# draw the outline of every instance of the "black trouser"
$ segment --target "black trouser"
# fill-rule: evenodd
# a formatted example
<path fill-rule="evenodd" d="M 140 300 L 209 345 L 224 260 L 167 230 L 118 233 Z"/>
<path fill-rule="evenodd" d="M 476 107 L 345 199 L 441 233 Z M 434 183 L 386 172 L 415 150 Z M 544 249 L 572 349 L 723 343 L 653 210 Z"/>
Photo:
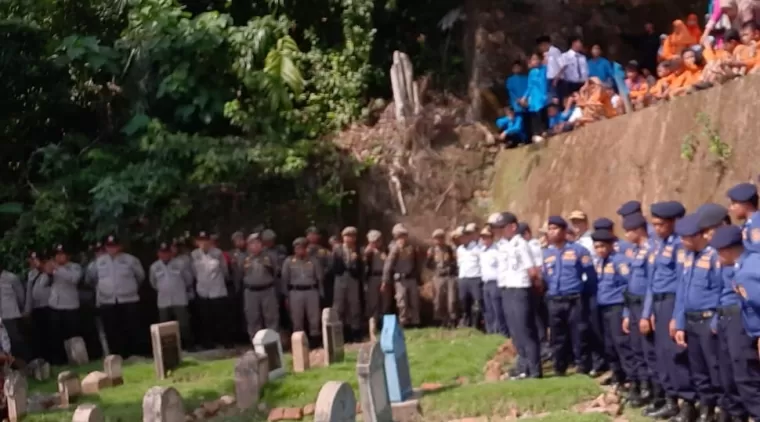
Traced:
<path fill-rule="evenodd" d="M 528 112 L 526 122 L 527 125 L 526 130 L 528 134 L 528 138 L 527 143 L 531 142 L 533 136 L 540 136 L 546 131 L 548 126 L 547 121 L 548 121 L 546 108 L 544 108 L 539 111 L 535 112 Z"/>
<path fill-rule="evenodd" d="M 194 344 L 193 336 L 190 321 L 190 314 L 187 306 L 170 306 L 172 307 L 158 308 L 159 322 L 177 321 L 180 327 L 182 348 L 187 349 Z"/>
<path fill-rule="evenodd" d="M 52 327 L 55 343 L 52 360 L 51 362 L 56 365 L 61 365 L 67 363 L 67 357 L 65 347 L 65 341 L 73 337 L 80 336 L 79 310 L 75 309 L 65 310 L 51 309 Z"/>
<path fill-rule="evenodd" d="M 103 357 L 103 350 L 96 322 L 97 314 L 97 309 L 89 303 L 85 305 L 80 303 L 79 316 L 80 334 L 85 342 L 89 360 L 99 359 Z"/>
<path fill-rule="evenodd" d="M 571 82 L 560 79 L 558 82 L 556 89 L 556 94 L 559 100 L 560 108 L 564 107 L 564 100 L 574 93 L 580 90 L 580 89 L 584 84 L 584 82 Z"/>
<path fill-rule="evenodd" d="M 8 334 L 11 345 L 11 354 L 16 357 L 23 360 L 28 361 L 29 355 L 28 347 L 21 331 L 22 323 L 21 317 L 17 318 L 3 319 L 2 322 Z"/>
<path fill-rule="evenodd" d="M 139 302 L 133 302 L 131 303 L 101 304 L 100 311 L 102 322 L 111 354 L 117 354 L 121 356 L 125 359 L 133 355 L 143 355 L 147 354 L 147 346 L 148 331 L 143 329 L 141 319 L 140 306 Z"/>
<path fill-rule="evenodd" d="M 56 342 L 53 336 L 54 331 L 51 326 L 52 322 L 51 311 L 49 307 L 34 308 L 31 315 L 32 325 L 31 330 L 27 331 L 30 335 L 32 350 L 31 358 L 41 358 L 48 362 L 52 362 L 53 360 Z"/>
<path fill-rule="evenodd" d="M 197 299 L 199 303 L 199 316 L 202 329 L 202 337 L 201 342 L 205 348 L 211 348 L 218 345 L 231 346 L 231 336 L 229 300 L 227 296 L 219 298 L 201 298 Z"/>
<path fill-rule="evenodd" d="M 190 317 L 191 329 L 192 333 L 192 337 L 195 343 L 194 346 L 199 346 L 200 339 L 204 338 L 203 337 L 203 329 L 201 321 L 200 303 L 197 297 L 188 301 L 188 309 Z"/>

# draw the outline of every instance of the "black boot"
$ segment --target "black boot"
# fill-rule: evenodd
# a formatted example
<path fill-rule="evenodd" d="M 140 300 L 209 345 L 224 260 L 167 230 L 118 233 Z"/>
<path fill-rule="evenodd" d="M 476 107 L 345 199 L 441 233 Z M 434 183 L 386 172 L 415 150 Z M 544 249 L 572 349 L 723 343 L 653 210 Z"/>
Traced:
<path fill-rule="evenodd" d="M 640 396 L 642 403 L 647 404 L 653 399 L 654 395 L 653 386 L 648 381 L 644 381 L 641 383 Z"/>
<path fill-rule="evenodd" d="M 669 419 L 674 417 L 679 414 L 679 408 L 678 403 L 676 398 L 672 397 L 667 397 L 663 406 L 652 412 L 645 415 L 646 416 L 657 419 Z"/>
<path fill-rule="evenodd" d="M 629 405 L 634 408 L 641 408 L 644 404 L 642 401 L 640 394 L 640 385 L 637 381 L 632 382 L 626 399 Z"/>
<path fill-rule="evenodd" d="M 732 422 L 732 416 L 725 411 L 721 409 L 717 416 L 717 422 Z"/>
<path fill-rule="evenodd" d="M 680 408 L 680 412 L 675 416 L 671 420 L 671 422 L 696 422 L 699 416 L 698 412 L 693 402 L 684 400 Z"/>
<path fill-rule="evenodd" d="M 714 406 L 705 405 L 701 405 L 699 411 L 699 419 L 698 417 L 699 422 L 713 422 L 715 419 L 715 410 Z M 721 414 L 723 413 L 725 412 L 721 412 Z"/>

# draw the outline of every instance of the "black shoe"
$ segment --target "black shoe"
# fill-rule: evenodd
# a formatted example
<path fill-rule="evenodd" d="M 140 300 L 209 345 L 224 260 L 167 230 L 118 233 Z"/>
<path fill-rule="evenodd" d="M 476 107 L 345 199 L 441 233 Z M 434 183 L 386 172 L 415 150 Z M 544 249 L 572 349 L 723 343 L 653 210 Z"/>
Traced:
<path fill-rule="evenodd" d="M 693 402 L 688 401 L 684 401 L 680 408 L 680 412 L 671 419 L 671 422 L 697 422 L 699 415 L 695 406 Z"/>
<path fill-rule="evenodd" d="M 664 399 L 654 399 L 647 405 L 642 410 L 641 415 L 645 417 L 650 417 L 650 415 L 654 413 L 659 411 L 665 404 Z"/>
<path fill-rule="evenodd" d="M 679 413 L 679 408 L 678 403 L 676 398 L 668 397 L 665 401 L 664 405 L 655 411 L 644 416 L 646 416 L 657 419 L 668 419 L 676 417 Z"/>
<path fill-rule="evenodd" d="M 641 399 L 644 403 L 649 403 L 654 397 L 655 396 L 653 387 L 650 383 L 645 381 L 641 383 L 640 391 L 640 395 Z"/>
<path fill-rule="evenodd" d="M 699 412 L 699 416 L 698 421 L 701 422 L 713 422 L 715 419 L 715 410 L 713 406 L 702 405 L 704 406 L 700 406 Z"/>
<path fill-rule="evenodd" d="M 630 387 L 627 395 L 626 400 L 631 407 L 636 408 L 641 408 L 644 404 L 642 401 L 640 394 L 640 388 L 638 382 L 633 382 Z"/>

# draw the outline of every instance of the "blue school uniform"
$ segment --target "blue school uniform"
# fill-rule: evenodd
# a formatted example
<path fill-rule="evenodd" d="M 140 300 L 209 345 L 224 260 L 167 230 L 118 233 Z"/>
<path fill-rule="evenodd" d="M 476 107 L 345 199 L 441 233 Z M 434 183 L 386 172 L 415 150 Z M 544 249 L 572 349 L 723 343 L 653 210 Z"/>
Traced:
<path fill-rule="evenodd" d="M 548 82 L 546 78 L 546 65 L 541 65 L 530 70 L 528 77 L 528 85 L 524 96 L 528 98 L 528 112 L 538 112 L 545 108 L 549 104 L 548 86 Z"/>
<path fill-rule="evenodd" d="M 526 140 L 526 134 L 524 128 L 522 115 L 516 114 L 511 118 L 507 116 L 500 117 L 496 121 L 496 125 L 498 129 L 502 132 L 506 132 L 507 136 L 513 138 L 520 140 Z"/>
<path fill-rule="evenodd" d="M 589 77 L 595 77 L 599 78 L 602 82 L 606 84 L 610 84 L 613 82 L 614 76 L 612 64 L 606 58 L 600 57 L 598 58 L 590 59 L 586 62 L 588 62 L 588 71 Z"/>
<path fill-rule="evenodd" d="M 510 106 L 517 114 L 525 111 L 522 105 L 519 104 L 518 100 L 524 95 L 527 90 L 528 84 L 528 76 L 524 74 L 516 74 L 508 77 L 505 83 L 506 88 L 509 98 Z"/>

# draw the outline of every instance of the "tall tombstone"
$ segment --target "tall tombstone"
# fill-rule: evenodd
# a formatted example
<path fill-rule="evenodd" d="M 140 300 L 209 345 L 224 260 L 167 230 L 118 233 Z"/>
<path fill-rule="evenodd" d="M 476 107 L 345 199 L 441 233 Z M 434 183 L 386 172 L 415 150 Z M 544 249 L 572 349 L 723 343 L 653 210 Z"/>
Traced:
<path fill-rule="evenodd" d="M 155 372 L 158 379 L 162 380 L 167 377 L 168 372 L 178 367 L 181 362 L 181 342 L 179 324 L 175 321 L 156 324 L 151 324 L 150 329 L 153 355 Z"/>
<path fill-rule="evenodd" d="M 120 355 L 109 355 L 104 358 L 104 371 L 108 377 L 111 381 L 111 385 L 116 386 L 123 384 L 123 377 L 122 372 L 123 360 Z"/>
<path fill-rule="evenodd" d="M 257 355 L 254 351 L 248 351 L 241 356 L 237 361 L 234 368 L 234 374 L 235 394 L 237 407 L 241 409 L 247 409 L 256 405 L 260 397 L 260 390 L 262 386 L 259 371 L 259 363 Z"/>
<path fill-rule="evenodd" d="M 330 364 L 343 361 L 344 357 L 344 348 L 343 325 L 335 311 L 331 308 L 325 308 L 322 312 L 322 324 L 323 338 L 325 353 L 325 365 L 329 366 Z"/>
<path fill-rule="evenodd" d="M 149 389 L 144 396 L 142 404 L 143 418 L 143 422 L 185 422 L 185 412 L 182 398 L 177 390 L 172 387 L 164 387 L 156 386 Z"/>
<path fill-rule="evenodd" d="M 381 334 L 381 346 L 385 359 L 385 370 L 390 401 L 393 403 L 399 403 L 407 400 L 412 396 L 413 390 L 404 335 L 396 315 L 385 315 L 383 321 L 383 328 Z"/>
<path fill-rule="evenodd" d="M 285 374 L 282 345 L 280 337 L 278 333 L 271 329 L 264 329 L 257 332 L 253 339 L 253 343 L 255 352 L 266 355 L 268 363 L 268 379 L 271 380 L 281 377 Z"/>
<path fill-rule="evenodd" d="M 83 365 L 89 363 L 89 359 L 85 343 L 82 337 L 73 337 L 64 341 L 64 346 L 69 364 L 72 365 Z"/>
<path fill-rule="evenodd" d="M 376 341 L 362 346 L 359 352 L 357 363 L 357 372 L 361 406 L 363 417 L 365 422 L 393 422 L 391 405 L 387 387 L 387 383 L 385 374 L 384 355 L 380 346 Z"/>
<path fill-rule="evenodd" d="M 16 371 L 12 371 L 5 380 L 4 391 L 7 400 L 8 420 L 11 422 L 19 422 L 27 412 L 27 403 L 28 387 L 26 377 L 20 372 Z"/>
<path fill-rule="evenodd" d="M 57 380 L 61 404 L 63 406 L 68 406 L 76 401 L 82 393 L 81 384 L 77 374 L 70 371 L 64 371 L 59 374 Z"/>
<path fill-rule="evenodd" d="M 328 381 L 321 389 L 318 395 L 315 408 L 314 422 L 356 422 L 356 401 L 354 393 L 349 384 L 338 381 Z"/>
<path fill-rule="evenodd" d="M 254 352 L 257 362 L 258 371 L 259 379 L 259 385 L 262 386 L 266 384 L 269 379 L 269 363 L 267 355 L 263 353 Z"/>
<path fill-rule="evenodd" d="M 104 422 L 104 416 L 102 412 L 97 405 L 93 404 L 80 404 L 76 409 L 73 415 L 72 422 Z"/>
<path fill-rule="evenodd" d="M 310 368 L 310 363 L 309 356 L 310 350 L 307 336 L 304 331 L 299 331 L 292 334 L 291 343 L 293 367 L 293 371 L 296 373 L 304 372 Z"/>

